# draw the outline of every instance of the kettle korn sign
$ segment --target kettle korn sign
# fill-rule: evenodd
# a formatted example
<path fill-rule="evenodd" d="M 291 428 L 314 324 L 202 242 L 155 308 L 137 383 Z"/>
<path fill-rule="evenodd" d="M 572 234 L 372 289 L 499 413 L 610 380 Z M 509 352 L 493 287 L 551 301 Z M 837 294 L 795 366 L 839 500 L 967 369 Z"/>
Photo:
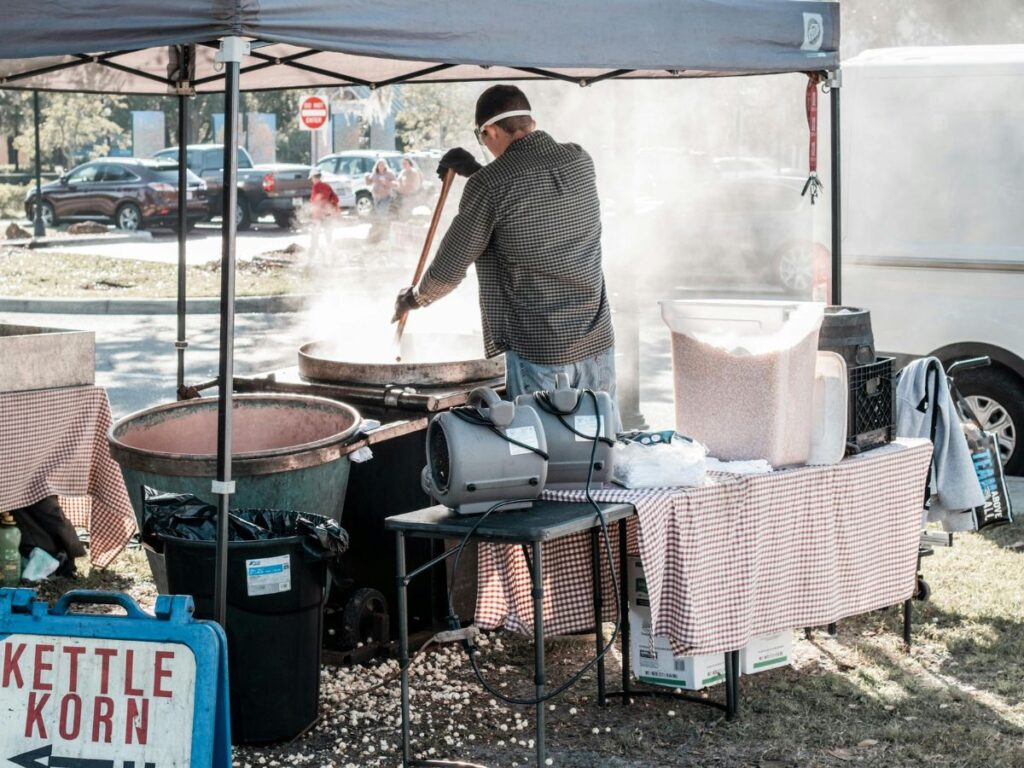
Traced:
<path fill-rule="evenodd" d="M 24 634 L 12 634 L 0 638 L 0 765 L 47 768 L 186 768 L 190 767 L 196 684 L 196 659 L 188 646 L 178 643 Z"/>

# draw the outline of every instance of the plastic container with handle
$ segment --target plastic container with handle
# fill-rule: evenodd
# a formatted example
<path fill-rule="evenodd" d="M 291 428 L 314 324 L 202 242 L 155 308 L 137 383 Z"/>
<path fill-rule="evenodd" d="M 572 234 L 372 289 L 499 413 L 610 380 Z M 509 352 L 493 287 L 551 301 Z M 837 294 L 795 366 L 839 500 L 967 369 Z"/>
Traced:
<path fill-rule="evenodd" d="M 662 317 L 672 332 L 673 366 L 677 431 L 704 443 L 712 457 L 728 461 L 765 459 L 775 467 L 805 464 L 810 454 L 817 345 L 825 305 L 812 302 L 694 300 L 661 301 Z"/>

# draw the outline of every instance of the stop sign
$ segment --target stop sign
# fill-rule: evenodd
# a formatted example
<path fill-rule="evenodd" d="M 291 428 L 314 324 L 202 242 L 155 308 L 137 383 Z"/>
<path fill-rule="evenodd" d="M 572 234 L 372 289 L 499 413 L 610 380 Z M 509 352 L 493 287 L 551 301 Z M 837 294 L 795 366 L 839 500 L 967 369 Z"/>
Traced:
<path fill-rule="evenodd" d="M 304 99 L 301 104 L 299 111 L 300 127 L 305 130 L 316 130 L 322 127 L 326 124 L 328 116 L 328 107 L 324 100 L 316 96 L 311 96 Z"/>

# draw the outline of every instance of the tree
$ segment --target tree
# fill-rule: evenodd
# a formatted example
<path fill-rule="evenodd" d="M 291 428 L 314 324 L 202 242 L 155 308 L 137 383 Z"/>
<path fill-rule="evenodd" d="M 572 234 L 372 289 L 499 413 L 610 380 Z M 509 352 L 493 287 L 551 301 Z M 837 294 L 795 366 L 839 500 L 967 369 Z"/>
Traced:
<path fill-rule="evenodd" d="M 6 137 L 8 156 L 12 161 L 16 171 L 20 169 L 23 157 L 18 151 L 15 142 L 16 137 L 24 133 L 32 134 L 33 123 L 32 116 L 32 97 L 30 92 L 1 90 L 0 95 L 0 136 Z"/>
<path fill-rule="evenodd" d="M 121 125 L 112 119 L 112 111 L 125 108 L 125 99 L 121 96 L 102 96 L 86 94 L 48 93 L 40 95 L 42 103 L 40 137 L 44 161 L 49 158 L 56 163 L 70 166 L 82 160 L 108 154 L 110 149 L 125 132 Z M 35 157 L 33 130 L 23 130 L 14 141 L 20 157 L 33 162 Z"/>
<path fill-rule="evenodd" d="M 464 83 L 450 84 L 414 84 L 402 89 L 403 107 L 396 117 L 396 129 L 405 149 L 422 149 L 443 148 L 476 143 L 471 130 L 476 98 L 485 85 Z"/>

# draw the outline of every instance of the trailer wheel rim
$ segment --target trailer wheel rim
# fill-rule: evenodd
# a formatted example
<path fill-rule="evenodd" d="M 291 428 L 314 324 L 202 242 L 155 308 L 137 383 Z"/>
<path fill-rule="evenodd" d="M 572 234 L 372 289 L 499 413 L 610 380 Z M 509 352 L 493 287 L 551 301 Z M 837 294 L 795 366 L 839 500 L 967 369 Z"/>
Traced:
<path fill-rule="evenodd" d="M 990 397 L 979 395 L 968 395 L 966 399 L 985 431 L 993 433 L 998 437 L 1001 457 L 1004 464 L 1008 461 L 1013 454 L 1016 444 L 1016 432 L 1015 425 L 1007 410 L 997 401 Z"/>

